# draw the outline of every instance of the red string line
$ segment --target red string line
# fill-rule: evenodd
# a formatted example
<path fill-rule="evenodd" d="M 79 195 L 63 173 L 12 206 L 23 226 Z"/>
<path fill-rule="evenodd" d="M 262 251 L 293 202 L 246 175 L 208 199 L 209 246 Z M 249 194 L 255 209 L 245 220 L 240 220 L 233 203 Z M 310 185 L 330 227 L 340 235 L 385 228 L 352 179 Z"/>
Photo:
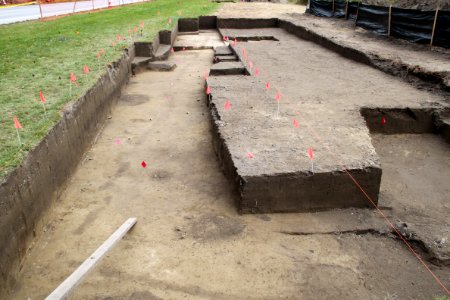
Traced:
<path fill-rule="evenodd" d="M 314 139 L 319 141 L 319 144 L 324 145 L 328 152 L 332 155 L 342 168 L 345 173 L 349 176 L 351 180 L 358 188 L 363 194 L 370 203 L 383 218 L 385 222 L 399 237 L 405 244 L 410 251 L 431 275 L 440 286 L 444 290 L 446 294 L 450 295 L 450 292 L 438 277 L 415 251 L 405 238 L 392 223 L 387 217 L 379 208 L 373 200 L 359 183 L 335 154 L 329 148 L 317 134 L 314 129 L 310 127 L 309 122 L 305 122 L 307 130 L 314 136 Z M 259 73 L 270 81 L 270 77 L 269 74 L 265 75 L 267 73 L 262 71 L 259 66 Z M 224 26 L 225 30 L 230 30 L 222 24 L 222 29 Z M 275 88 L 275 84 L 272 84 L 275 89 L 276 90 L 280 91 L 280 89 Z M 237 51 L 234 52 L 239 56 L 240 56 Z M 252 64 L 256 67 L 254 60 Z M 246 49 L 247 57 L 248 59 L 248 52 Z M 284 97 L 289 100 L 289 97 Z M 220 22 L 220 19 L 217 20 Z"/>

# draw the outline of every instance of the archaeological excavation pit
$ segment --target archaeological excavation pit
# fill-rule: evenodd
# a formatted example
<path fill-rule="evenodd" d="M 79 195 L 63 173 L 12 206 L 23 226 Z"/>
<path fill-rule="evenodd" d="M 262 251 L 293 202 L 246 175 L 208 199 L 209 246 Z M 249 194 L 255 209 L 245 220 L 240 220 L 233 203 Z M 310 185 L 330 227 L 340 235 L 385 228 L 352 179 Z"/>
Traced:
<path fill-rule="evenodd" d="M 238 210 L 243 213 L 313 211 L 336 208 L 372 206 L 377 203 L 382 173 L 382 167 L 371 141 L 369 130 L 387 133 L 421 133 L 438 131 L 435 120 L 448 106 L 444 96 L 420 90 L 403 81 L 364 64 L 347 59 L 312 42 L 301 39 L 281 28 L 232 28 L 236 24 L 243 25 L 235 20 L 218 20 L 220 34 L 230 41 L 230 47 L 216 48 L 216 63 L 211 69 L 207 84 L 211 92 L 208 102 L 210 108 L 213 131 L 214 146 L 223 169 L 236 192 Z M 221 62 L 225 56 L 240 58 L 235 62 Z M 262 24 L 255 21 L 255 27 Z M 354 185 L 353 178 L 360 186 Z M 299 36 L 304 33 L 298 29 Z"/>
<path fill-rule="evenodd" d="M 86 256 L 85 249 L 97 246 L 117 223 L 129 215 L 137 216 L 137 226 L 120 248 L 80 288 L 74 299 L 97 297 L 138 298 L 196 296 L 207 298 L 242 298 L 258 290 L 264 298 L 298 295 L 315 299 L 323 278 L 334 287 L 327 296 L 347 298 L 356 294 L 362 299 L 379 293 L 371 291 L 389 284 L 377 279 L 370 288 L 357 289 L 368 284 L 361 279 L 378 272 L 375 278 L 413 274 L 417 266 L 403 263 L 407 250 L 398 251 L 398 243 L 371 207 L 395 188 L 392 178 L 405 161 L 389 158 L 389 151 L 414 148 L 414 139 L 420 140 L 420 149 L 413 158 L 418 161 L 428 142 L 435 143 L 438 155 L 447 153 L 438 133 L 449 141 L 448 94 L 432 87 L 419 89 L 405 80 L 376 69 L 362 54 L 327 43 L 292 23 L 276 19 L 222 19 L 214 17 L 202 17 L 198 19 L 182 19 L 174 30 L 160 32 L 156 42 L 135 44 L 136 55 L 129 67 L 133 73 L 106 125 L 61 197 L 61 202 L 48 219 L 53 220 L 35 246 L 23 271 L 15 296 L 19 299 L 34 291 L 38 298 L 52 290 Z M 434 259 L 439 264 L 448 264 L 448 247 L 429 249 L 426 258 Z M 416 286 L 404 293 L 410 296 L 422 290 L 436 290 L 433 282 L 415 280 Z M 430 245 L 445 232 L 444 228 L 435 232 L 436 237 L 425 230 L 416 235 Z M 395 267 L 377 269 L 385 256 L 396 261 Z M 446 192 L 443 186 L 433 207 L 445 205 L 440 197 Z M 410 218 L 405 199 L 399 208 L 404 210 L 402 218 Z M 413 135 L 397 139 L 398 134 L 429 134 L 419 138 Z M 254 277 L 247 286 L 240 283 L 249 274 Z M 439 215 L 438 222 L 445 222 L 445 209 Z M 390 163 L 386 180 L 383 162 Z M 421 209 L 421 201 L 415 200 L 415 209 Z M 406 147 L 400 147 L 396 140 L 405 142 Z M 64 267 L 49 273 L 56 265 Z M 443 165 L 439 171 L 449 172 Z"/>

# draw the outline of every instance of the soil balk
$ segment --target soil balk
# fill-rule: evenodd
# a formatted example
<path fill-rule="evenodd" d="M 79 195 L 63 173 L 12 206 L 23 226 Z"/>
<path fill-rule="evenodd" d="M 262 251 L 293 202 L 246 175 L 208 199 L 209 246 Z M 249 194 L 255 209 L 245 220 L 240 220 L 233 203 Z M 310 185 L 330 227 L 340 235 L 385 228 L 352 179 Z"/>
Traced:
<path fill-rule="evenodd" d="M 293 186 L 302 187 L 297 193 L 305 193 L 306 186 L 311 187 L 310 174 L 291 174 L 249 177 L 243 177 L 239 174 L 227 142 L 221 135 L 221 121 L 216 107 L 211 97 L 220 96 L 215 94 L 213 89 L 212 95 L 208 97 L 213 135 L 213 144 L 221 166 L 230 183 L 236 195 L 236 206 L 241 213 L 263 213 L 293 211 L 314 211 L 335 208 L 335 205 L 359 207 L 366 206 L 368 204 L 350 200 L 352 194 L 347 190 L 342 190 L 342 197 L 338 201 L 323 203 L 324 195 L 317 193 L 313 190 L 308 196 L 314 199 L 315 206 L 305 206 L 294 199 L 299 199 Z M 358 49 L 343 45 L 293 21 L 280 19 L 256 19 L 218 18 L 217 23 L 219 30 L 224 29 L 248 29 L 278 27 L 304 40 L 310 41 L 336 53 L 348 59 L 364 64 L 401 79 L 418 89 L 426 89 L 440 95 L 445 99 L 450 99 L 448 93 L 450 89 L 446 78 L 449 74 L 437 74 L 416 66 L 410 66 L 401 61 L 394 61 L 390 58 L 364 52 Z M 436 109 L 412 110 L 408 108 L 385 110 L 381 113 L 393 121 L 388 132 L 378 126 L 380 112 L 378 108 L 366 108 L 361 111 L 371 132 L 398 133 L 441 133 L 448 142 L 448 123 L 441 117 L 448 114 L 447 109 L 436 105 Z M 377 201 L 381 170 L 376 169 L 354 171 L 357 180 L 362 183 L 373 200 Z M 272 182 L 276 182 L 275 186 L 281 186 L 280 191 L 288 189 L 292 197 L 286 200 L 284 205 L 277 202 L 271 192 L 263 188 Z M 336 180 L 338 173 L 334 172 L 332 178 L 317 178 L 323 181 Z"/>

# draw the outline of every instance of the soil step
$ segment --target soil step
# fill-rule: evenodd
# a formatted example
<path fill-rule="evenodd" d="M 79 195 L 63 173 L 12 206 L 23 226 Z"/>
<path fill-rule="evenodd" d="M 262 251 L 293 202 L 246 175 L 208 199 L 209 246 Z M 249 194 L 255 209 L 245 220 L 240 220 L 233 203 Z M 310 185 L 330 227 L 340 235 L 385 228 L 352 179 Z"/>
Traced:
<path fill-rule="evenodd" d="M 177 66 L 176 64 L 172 62 L 162 61 L 151 61 L 153 62 L 148 62 L 147 67 L 147 69 L 155 71 L 173 71 L 176 67 Z"/>
<path fill-rule="evenodd" d="M 220 62 L 213 65 L 210 70 L 210 75 L 214 76 L 215 75 L 244 75 L 248 74 L 248 73 L 244 65 L 240 62 L 236 61 L 237 62 Z"/>
<path fill-rule="evenodd" d="M 132 72 L 134 75 L 144 70 L 149 61 L 153 59 L 150 57 L 144 57 L 138 56 L 134 58 L 132 62 Z"/>
<path fill-rule="evenodd" d="M 154 55 L 154 59 L 152 59 L 156 61 L 159 60 L 167 60 L 168 56 L 169 58 L 171 47 L 171 45 L 160 44 L 158 48 Z"/>
<path fill-rule="evenodd" d="M 215 48 L 215 55 L 218 56 L 225 56 L 234 55 L 234 54 L 229 46 L 220 46 Z"/>

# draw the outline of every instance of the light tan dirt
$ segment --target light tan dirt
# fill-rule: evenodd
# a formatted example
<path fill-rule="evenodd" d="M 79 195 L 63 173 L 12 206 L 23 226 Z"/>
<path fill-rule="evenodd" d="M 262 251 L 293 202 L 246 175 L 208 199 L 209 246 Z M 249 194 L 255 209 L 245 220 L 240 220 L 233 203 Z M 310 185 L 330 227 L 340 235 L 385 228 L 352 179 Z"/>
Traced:
<path fill-rule="evenodd" d="M 305 6 L 290 4 L 258 3 L 226 3 L 218 10 L 217 15 L 223 18 L 229 17 L 254 18 L 279 18 L 289 20 L 295 23 L 304 26 L 310 30 L 344 45 L 360 50 L 366 53 L 370 53 L 385 59 L 391 59 L 399 62 L 403 62 L 408 65 L 433 72 L 438 72 L 445 73 L 449 86 L 450 84 L 450 50 L 437 47 L 432 48 L 435 51 L 430 51 L 430 47 L 407 42 L 393 38 L 389 39 L 382 38 L 359 27 L 354 27 L 353 22 L 338 19 L 317 17 L 304 14 Z"/>
<path fill-rule="evenodd" d="M 430 276 L 398 241 L 376 234 L 356 235 L 352 233 L 340 234 L 336 232 L 374 229 L 382 232 L 387 230 L 376 214 L 369 210 L 346 210 L 308 214 L 238 216 L 235 210 L 228 184 L 219 169 L 211 144 L 201 75 L 210 67 L 212 51 L 177 52 L 171 59 L 179 63 L 178 69 L 169 73 L 143 73 L 132 79 L 125 92 L 126 96 L 114 112 L 98 140 L 75 175 L 66 192 L 47 217 L 48 225 L 39 235 L 23 265 L 12 299 L 42 299 L 67 276 L 129 216 L 137 216 L 138 224 L 76 290 L 73 299 L 196 299 L 266 299 L 270 298 L 311 299 L 382 299 L 388 295 L 395 295 L 400 299 L 428 299 L 443 292 Z M 380 136 L 373 142 L 385 168 L 380 205 L 394 208 L 385 212 L 393 215 L 398 211 L 402 221 L 438 226 L 439 237 L 445 237 L 448 222 L 444 218 L 449 206 L 442 197 L 449 192 L 443 174 L 448 174 L 450 167 L 442 157 L 448 157 L 448 150 L 437 137 L 416 137 L 396 143 L 396 139 L 385 140 Z M 377 51 L 403 59 L 401 51 L 406 47 L 395 46 L 395 51 L 385 42 L 377 43 L 372 39 L 358 39 L 358 33 L 317 18 L 309 20 L 311 26 L 373 52 Z M 286 16 L 290 13 L 302 13 L 305 7 L 264 3 L 240 4 L 225 4 L 219 12 L 220 16 L 267 17 Z M 424 62 L 431 68 L 442 68 L 442 60 L 409 52 L 405 59 Z M 432 267 L 448 286 L 450 282 L 449 268 Z M 408 198 L 419 192 L 412 202 L 413 212 L 422 211 L 421 220 L 409 212 Z M 427 182 L 421 185 L 423 173 L 412 171 L 419 168 L 426 172 Z M 143 159 L 149 164 L 145 171 L 140 165 Z M 300 237 L 279 232 L 300 233 Z"/>
<path fill-rule="evenodd" d="M 98 139 L 75 174 L 66 191 L 46 218 L 48 225 L 38 236 L 24 263 L 11 299 L 43 299 L 85 259 L 128 217 L 138 217 L 138 224 L 105 258 L 75 291 L 70 299 L 382 299 L 388 295 L 396 295 L 401 299 L 428 299 L 443 292 L 438 285 L 402 244 L 385 234 L 388 230 L 376 213 L 370 210 L 341 210 L 319 213 L 256 215 L 237 215 L 229 186 L 218 165 L 212 146 L 205 103 L 203 75 L 212 62 L 212 50 L 176 52 L 169 60 L 179 63 L 174 72 L 146 72 L 134 77 L 124 91 L 124 95 Z M 431 266 L 433 270 L 449 285 L 450 269 Z M 434 193 L 436 186 L 426 186 L 427 193 Z M 434 148 L 424 143 L 431 155 L 435 155 Z M 148 166 L 144 170 L 140 164 L 145 160 Z M 424 210 L 425 215 L 433 216 L 433 212 Z M 375 232 L 357 235 L 352 232 Z M 382 187 L 385 192 L 392 187 Z"/>

